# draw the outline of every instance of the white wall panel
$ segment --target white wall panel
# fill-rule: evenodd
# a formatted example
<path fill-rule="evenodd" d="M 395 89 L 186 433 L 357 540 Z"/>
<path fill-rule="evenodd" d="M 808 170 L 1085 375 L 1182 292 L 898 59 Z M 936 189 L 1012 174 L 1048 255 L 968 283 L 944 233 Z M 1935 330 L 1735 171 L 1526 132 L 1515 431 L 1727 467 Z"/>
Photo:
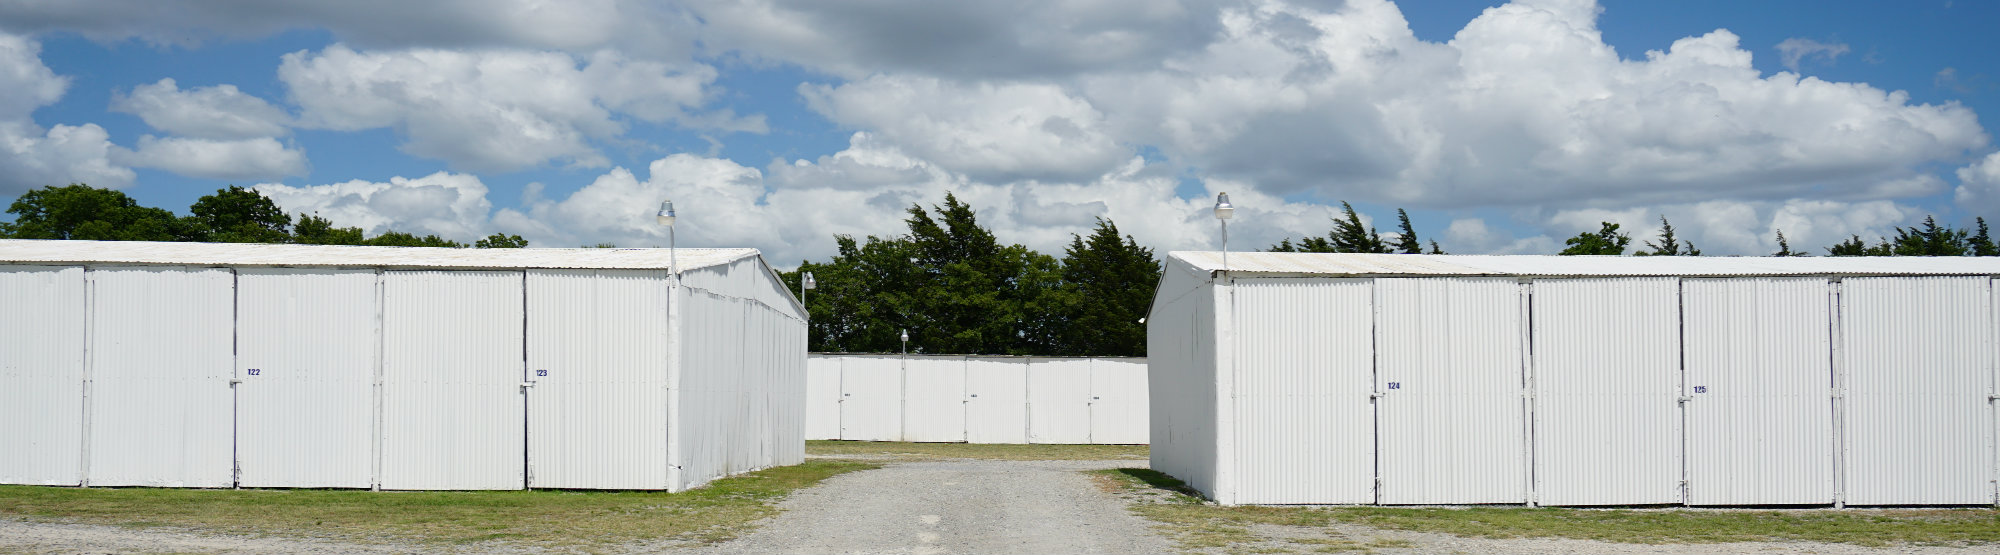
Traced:
<path fill-rule="evenodd" d="M 1373 406 L 1370 399 L 1372 376 L 1372 288 L 1370 280 L 1312 278 L 1240 280 L 1234 286 L 1235 375 L 1234 380 L 1234 452 L 1222 454 L 1234 458 L 1235 502 L 1261 504 L 1338 504 L 1374 502 L 1375 447 Z"/>
<path fill-rule="evenodd" d="M 1834 500 L 1834 464 L 1832 446 L 1831 363 L 1829 289 L 1823 278 L 1731 278 L 1727 279 L 1687 279 L 1682 282 L 1685 347 L 1688 503 L 1694 505 L 1832 504 Z"/>
<path fill-rule="evenodd" d="M 901 441 L 903 429 L 901 402 L 903 389 L 901 360 L 894 357 L 875 357 L 852 356 L 841 358 L 841 440 Z"/>
<path fill-rule="evenodd" d="M 1994 502 L 1993 408 L 1988 398 L 1993 390 L 1993 316 L 1988 279 L 1972 277 L 1886 277 L 1844 279 L 1841 304 L 1842 346 L 1845 361 L 1844 462 L 1845 502 L 1851 505 L 1986 504 Z"/>
<path fill-rule="evenodd" d="M 1042 444 L 1090 444 L 1090 359 L 1033 358 L 1028 369 L 1028 401 L 1029 443 Z"/>
<path fill-rule="evenodd" d="M 1671 278 L 1537 279 L 1533 292 L 1533 380 L 1536 390 L 1535 459 L 1538 502 L 1547 505 L 1619 505 L 1676 503 L 1681 501 L 1682 451 L 1680 395 L 1680 329 L 1677 279 Z"/>
<path fill-rule="evenodd" d="M 966 442 L 966 356 L 913 356 L 906 359 L 904 385 L 904 425 L 903 440 L 915 442 Z"/>
<path fill-rule="evenodd" d="M 529 270 L 526 275 L 528 381 L 535 384 L 527 393 L 529 485 L 537 488 L 668 489 L 667 324 L 670 292 L 667 272 L 626 270 Z"/>
<path fill-rule="evenodd" d="M 520 387 L 524 377 L 524 297 L 522 272 L 454 271 L 390 271 L 384 273 L 383 422 L 381 484 L 384 489 L 435 490 L 516 489 L 524 487 L 524 401 Z"/>
<path fill-rule="evenodd" d="M 89 406 L 86 484 L 97 486 L 228 487 L 233 483 L 232 416 L 233 273 L 226 269 L 179 267 L 101 267 L 87 272 L 90 289 Z"/>
<path fill-rule="evenodd" d="M 0 266 L 0 385 L 0 452 L 0 484 L 81 485 L 82 413 L 86 313 L 84 274 L 82 267 Z"/>
<path fill-rule="evenodd" d="M 972 357 L 967 360 L 965 368 L 966 413 L 966 440 L 971 443 L 1010 444 L 1028 444 L 1027 419 L 1027 378 L 1029 358 L 992 358 Z"/>
<path fill-rule="evenodd" d="M 1092 358 L 1091 366 L 1090 442 L 1097 444 L 1147 444 L 1148 425 L 1147 420 L 1147 364 L 1144 358 L 1132 359 Z"/>
<path fill-rule="evenodd" d="M 374 386 L 380 340 L 377 273 L 372 270 L 246 268 L 238 271 L 236 310 L 236 374 L 238 378 L 237 449 L 242 487 L 367 488 L 373 485 L 375 406 Z"/>
<path fill-rule="evenodd" d="M 840 440 L 840 358 L 812 354 L 807 360 L 807 393 L 805 417 L 805 439 L 810 440 Z"/>
<path fill-rule="evenodd" d="M 1379 392 L 1380 502 L 1386 504 L 1470 504 L 1523 503 L 1527 502 L 1522 325 L 1521 287 L 1513 278 L 1376 279 L 1378 307 L 1375 337 L 1378 367 L 1375 390 Z"/>
<path fill-rule="evenodd" d="M 684 357 L 680 385 L 683 389 L 675 430 L 679 434 L 684 471 L 678 489 L 698 486 L 723 476 L 802 461 L 806 364 L 804 323 L 755 300 L 724 296 L 700 289 L 688 289 L 681 311 Z"/>
<path fill-rule="evenodd" d="M 1176 257 L 1167 257 L 1162 279 L 1147 317 L 1149 434 L 1149 468 L 1171 475 L 1213 498 L 1220 498 L 1217 487 L 1218 429 L 1216 370 L 1218 364 L 1216 327 L 1220 324 L 1216 310 L 1217 286 Z"/>

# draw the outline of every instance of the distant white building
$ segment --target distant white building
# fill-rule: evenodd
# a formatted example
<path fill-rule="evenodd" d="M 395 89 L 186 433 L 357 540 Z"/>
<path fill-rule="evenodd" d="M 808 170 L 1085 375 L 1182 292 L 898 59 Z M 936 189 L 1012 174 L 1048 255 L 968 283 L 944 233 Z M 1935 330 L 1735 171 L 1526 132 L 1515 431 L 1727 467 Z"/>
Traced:
<path fill-rule="evenodd" d="M 564 488 L 682 490 L 731 474 L 803 461 L 805 318 L 801 306 L 754 249 L 678 249 L 679 280 L 671 273 L 666 249 L 478 249 L 0 240 L 0 422 L 0 483 L 105 486 L 371 488 L 417 490 Z"/>
<path fill-rule="evenodd" d="M 1173 252 L 1149 315 L 1152 465 L 1225 504 L 1854 505 L 1984 505 L 1996 502 L 1996 304 L 1993 299 L 2000 258 L 1695 258 L 1229 253 L 1227 269 L 1219 252 Z"/>
<path fill-rule="evenodd" d="M 979 355 L 894 355 L 814 353 L 808 359 L 806 439 L 839 440 L 1032 444 L 1147 444 L 1147 359 L 1107 357 L 1042 357 Z"/>

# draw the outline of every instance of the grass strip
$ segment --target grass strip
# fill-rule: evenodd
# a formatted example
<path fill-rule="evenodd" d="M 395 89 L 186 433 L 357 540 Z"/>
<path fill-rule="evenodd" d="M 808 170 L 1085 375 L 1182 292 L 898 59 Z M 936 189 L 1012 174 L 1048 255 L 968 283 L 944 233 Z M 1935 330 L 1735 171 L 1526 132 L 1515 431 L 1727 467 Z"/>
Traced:
<path fill-rule="evenodd" d="M 871 459 L 908 460 L 978 459 L 995 460 L 1115 460 L 1124 459 L 1143 460 L 1149 457 L 1148 445 L 1073 445 L 930 443 L 843 441 L 816 440 L 806 442 L 807 455 L 844 457 L 857 456 Z"/>
<path fill-rule="evenodd" d="M 872 462 L 817 459 L 799 465 L 773 468 L 718 480 L 702 488 L 681 492 L 548 490 L 457 492 L 379 492 L 348 490 L 232 490 L 0 486 L 0 515 L 141 527 L 163 526 L 215 532 L 314 537 L 345 541 L 390 541 L 430 544 L 516 543 L 582 549 L 636 542 L 668 540 L 708 543 L 721 542 L 750 529 L 753 522 L 777 513 L 774 503 L 792 492 L 838 474 L 880 467 Z"/>
<path fill-rule="evenodd" d="M 1327 528 L 1348 525 L 1483 538 L 1562 538 L 1638 544 L 1691 544 L 1745 542 L 1802 542 L 1841 543 L 1873 547 L 1896 545 L 2000 545 L 2000 512 L 1990 508 L 1934 509 L 1795 509 L 1771 510 L 1707 509 L 1589 509 L 1502 507 L 1455 508 L 1224 506 L 1209 504 L 1179 480 L 1156 471 L 1130 468 L 1096 471 L 1111 488 L 1134 496 L 1133 512 L 1156 522 L 1185 548 L 1193 551 L 1274 552 L 1269 544 L 1302 544 L 1256 532 L 1268 526 L 1317 531 L 1339 544 L 1321 546 L 1310 550 L 1370 550 L 1384 541 L 1348 538 Z"/>

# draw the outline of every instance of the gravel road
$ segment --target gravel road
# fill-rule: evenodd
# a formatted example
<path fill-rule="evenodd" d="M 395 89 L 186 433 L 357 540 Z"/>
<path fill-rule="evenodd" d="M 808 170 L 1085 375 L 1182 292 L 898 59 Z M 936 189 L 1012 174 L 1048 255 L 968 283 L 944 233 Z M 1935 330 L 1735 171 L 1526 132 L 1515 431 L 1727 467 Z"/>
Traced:
<path fill-rule="evenodd" d="M 841 475 L 799 493 L 781 504 L 785 511 L 754 532 L 727 543 L 697 550 L 706 553 L 760 554 L 769 553 L 1169 553 L 1173 547 L 1150 530 L 1147 522 L 1125 510 L 1125 502 L 1099 489 L 1081 470 L 1141 466 L 1144 461 L 1009 461 L 957 460 L 949 461 L 893 463 L 882 469 Z"/>

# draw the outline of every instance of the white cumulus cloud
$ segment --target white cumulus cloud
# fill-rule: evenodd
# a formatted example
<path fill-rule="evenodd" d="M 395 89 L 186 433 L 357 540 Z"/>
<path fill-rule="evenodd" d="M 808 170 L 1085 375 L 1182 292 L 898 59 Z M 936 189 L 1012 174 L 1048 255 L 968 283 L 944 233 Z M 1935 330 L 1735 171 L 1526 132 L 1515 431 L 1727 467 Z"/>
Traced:
<path fill-rule="evenodd" d="M 165 78 L 155 83 L 135 87 L 130 93 L 115 95 L 111 103 L 111 110 L 136 115 L 155 129 L 181 136 L 202 139 L 243 139 L 284 136 L 290 132 L 286 126 L 291 118 L 282 110 L 257 97 L 243 93 L 233 85 L 227 84 L 184 90 L 179 89 L 174 78 Z"/>
<path fill-rule="evenodd" d="M 58 124 L 46 129 L 34 122 L 32 112 L 60 99 L 69 85 L 68 79 L 57 75 L 40 61 L 40 44 L 25 37 L 0 32 L 0 196 L 11 196 L 45 186 L 84 183 L 99 187 L 120 188 L 130 185 L 136 176 L 132 170 L 112 162 L 110 158 L 114 146 L 103 128 L 90 122 L 79 125 Z"/>
<path fill-rule="evenodd" d="M 1780 42 L 1776 47 L 1780 54 L 1781 64 L 1794 71 L 1799 71 L 1801 62 L 1814 58 L 1820 59 L 1830 64 L 1838 57 L 1849 52 L 1850 48 L 1847 44 L 1835 42 L 1822 42 L 1811 39 L 1794 37 Z"/>
<path fill-rule="evenodd" d="M 148 135 L 140 137 L 137 150 L 114 149 L 115 159 L 128 166 L 156 168 L 187 176 L 225 180 L 273 179 L 307 174 L 309 165 L 303 152 L 269 137 L 228 140 L 174 137 L 163 138 Z"/>

